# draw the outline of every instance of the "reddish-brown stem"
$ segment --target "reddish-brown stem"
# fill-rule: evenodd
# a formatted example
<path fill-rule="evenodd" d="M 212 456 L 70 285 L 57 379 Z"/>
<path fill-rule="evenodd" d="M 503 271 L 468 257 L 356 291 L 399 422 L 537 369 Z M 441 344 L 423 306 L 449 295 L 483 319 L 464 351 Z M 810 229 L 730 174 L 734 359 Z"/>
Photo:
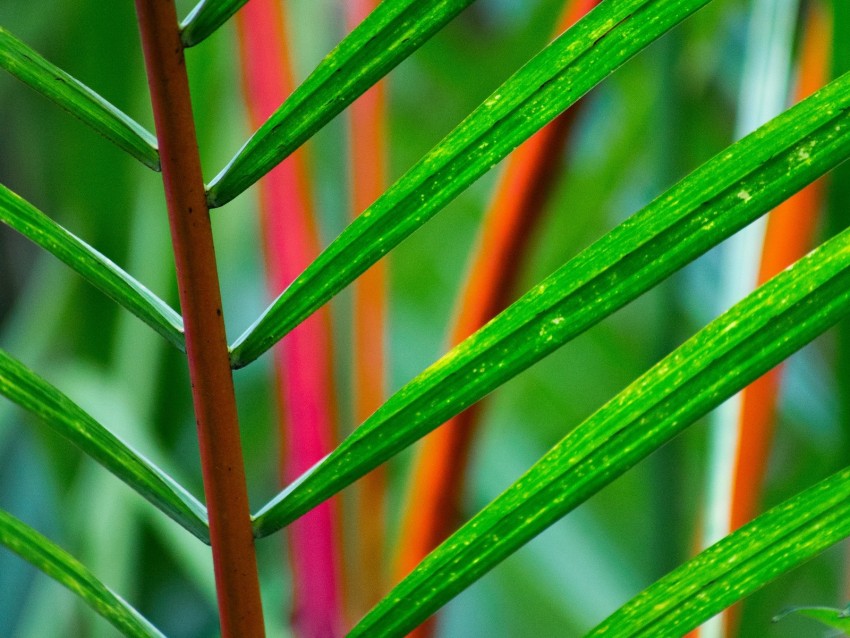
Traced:
<path fill-rule="evenodd" d="M 227 346 L 211 225 L 205 195 L 183 52 L 173 0 L 135 0 L 161 157 L 163 178 L 175 259 L 181 307 L 185 326 L 186 342 L 209 522 L 222 636 L 227 638 L 264 636 L 264 624 L 234 390 Z"/>

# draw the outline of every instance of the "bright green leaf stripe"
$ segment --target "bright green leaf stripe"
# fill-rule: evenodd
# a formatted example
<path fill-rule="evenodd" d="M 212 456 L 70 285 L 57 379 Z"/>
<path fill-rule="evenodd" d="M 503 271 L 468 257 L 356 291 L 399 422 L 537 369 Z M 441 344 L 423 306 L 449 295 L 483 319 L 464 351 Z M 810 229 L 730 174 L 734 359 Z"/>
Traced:
<path fill-rule="evenodd" d="M 241 193 L 301 145 L 375 83 L 430 38 L 474 0 L 398 0 L 382 3 L 329 54 L 310 75 L 248 141 L 233 159 L 210 184 L 208 198 L 211 207 L 221 206 Z"/>
<path fill-rule="evenodd" d="M 206 511 L 203 505 L 165 473 L 110 432 L 56 388 L 4 352 L 0 350 L 0 393 L 24 409 L 39 416 L 56 432 L 70 441 L 161 510 L 205 543 L 210 542 Z"/>
<path fill-rule="evenodd" d="M 88 570 L 74 558 L 42 535 L 4 511 L 0 509 L 0 543 L 73 592 L 85 601 L 91 608 L 108 621 L 126 636 L 144 638 L 164 638 L 161 633 L 126 602 L 104 585 Z"/>
<path fill-rule="evenodd" d="M 710 0 L 619 0 L 605 1 L 535 57 L 503 85 L 359 217 L 309 266 L 232 348 L 235 368 L 248 364 L 438 212 L 445 205 L 518 146 L 632 56 Z"/>
<path fill-rule="evenodd" d="M 0 26 L 0 66 L 26 84 L 78 118 L 119 147 L 152 169 L 159 171 L 160 165 L 156 138 L 139 124 L 82 83 L 52 64 Z"/>
<path fill-rule="evenodd" d="M 681 636 L 722 610 L 850 534 L 850 470 L 845 469 L 771 510 L 701 553 L 649 587 L 595 628 L 588 636 L 603 636 L 614 638 Z M 810 611 L 812 616 L 833 627 L 850 629 L 850 619 L 840 618 L 838 609 L 801 610 L 804 614 Z"/>
<path fill-rule="evenodd" d="M 850 310 L 850 231 L 846 231 L 760 288 L 674 351 L 575 429 L 502 494 L 427 557 L 356 626 L 350 635 L 404 635 L 501 561 L 703 415 L 830 327 Z"/>
<path fill-rule="evenodd" d="M 185 343 L 182 318 L 164 302 L 114 263 L 90 246 L 57 224 L 30 204 L 4 186 L 0 184 L 0 220 L 55 256 L 104 293 L 144 321 L 179 349 L 185 353 Z"/>
<path fill-rule="evenodd" d="M 262 510 L 255 524 L 259 536 L 274 532 L 353 481 L 622 306 L 792 194 L 850 154 L 850 74 L 830 84 L 817 94 L 727 149 L 562 267 L 492 321 L 396 393 L 317 467 Z"/>

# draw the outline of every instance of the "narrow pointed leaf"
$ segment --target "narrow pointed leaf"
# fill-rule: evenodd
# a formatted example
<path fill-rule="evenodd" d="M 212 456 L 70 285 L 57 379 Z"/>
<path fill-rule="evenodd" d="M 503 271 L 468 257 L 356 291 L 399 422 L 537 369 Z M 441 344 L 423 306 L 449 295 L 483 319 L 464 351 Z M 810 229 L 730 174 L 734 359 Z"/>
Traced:
<path fill-rule="evenodd" d="M 209 533 L 204 506 L 165 473 L 131 448 L 53 386 L 4 352 L 0 350 L 0 393 L 25 410 L 38 416 L 57 433 L 67 439 L 88 455 L 201 540 L 209 543 Z"/>
<path fill-rule="evenodd" d="M 184 46 L 189 47 L 196 45 L 207 38 L 232 17 L 249 0 L 200 0 L 181 23 L 181 38 Z"/>
<path fill-rule="evenodd" d="M 240 194 L 312 136 L 317 131 L 425 42 L 474 0 L 398 0 L 394 2 L 383 2 L 328 55 L 303 83 L 248 141 L 232 160 L 210 184 L 208 198 L 211 207 L 221 206 Z"/>
<path fill-rule="evenodd" d="M 515 551 L 738 390 L 819 335 L 850 312 L 850 231 L 846 231 L 760 288 L 675 350 L 574 430 L 504 492 L 430 555 L 353 629 L 350 636 L 405 634 Z M 850 523 L 844 522 L 841 532 L 850 529 Z"/>
<path fill-rule="evenodd" d="M 0 184 L 0 220 L 55 256 L 108 296 L 137 316 L 168 340 L 180 350 L 185 352 L 185 344 L 182 319 L 173 309 L 106 257 L 53 221 L 30 204 L 4 186 Z"/>
<path fill-rule="evenodd" d="M 395 394 L 326 459 L 259 512 L 255 525 L 258 536 L 269 534 L 333 494 L 636 297 L 850 155 L 850 77 L 847 75 L 721 153 L 540 283 L 490 323 L 455 348 Z"/>
<path fill-rule="evenodd" d="M 232 347 L 235 368 L 248 364 L 438 212 L 444 206 L 517 147 L 632 56 L 710 0 L 625 0 L 617 2 L 604 2 L 537 55 L 504 84 L 361 215 L 355 220 Z"/>
<path fill-rule="evenodd" d="M 778 622 L 790 615 L 798 615 L 807 617 L 815 620 L 828 627 L 840 630 L 846 634 L 850 631 L 850 616 L 848 616 L 847 610 L 827 607 L 795 607 L 786 610 L 773 618 L 773 622 Z M 850 512 L 844 515 L 845 520 L 850 520 Z M 845 495 L 845 497 L 850 503 L 850 495 Z"/>
<path fill-rule="evenodd" d="M 845 469 L 762 515 L 733 534 L 726 537 L 650 586 L 594 629 L 588 636 L 623 638 L 642 636 L 680 636 L 777 577 L 804 562 L 850 534 L 850 470 Z M 850 629 L 850 619 L 840 616 L 842 610 L 823 608 L 798 608 L 785 613 L 796 612 L 819 620 L 828 626 L 845 630 Z"/>
<path fill-rule="evenodd" d="M 69 554 L 39 533 L 4 511 L 0 509 L 0 543 L 73 592 L 98 614 L 107 620 L 125 636 L 143 638 L 163 638 L 162 634 L 125 601 L 100 582 L 93 574 Z"/>
<path fill-rule="evenodd" d="M 95 92 L 45 59 L 2 27 L 0 27 L 0 66 L 11 74 L 79 119 L 122 149 L 152 169 L 159 172 L 160 166 L 156 138 L 147 130 Z"/>

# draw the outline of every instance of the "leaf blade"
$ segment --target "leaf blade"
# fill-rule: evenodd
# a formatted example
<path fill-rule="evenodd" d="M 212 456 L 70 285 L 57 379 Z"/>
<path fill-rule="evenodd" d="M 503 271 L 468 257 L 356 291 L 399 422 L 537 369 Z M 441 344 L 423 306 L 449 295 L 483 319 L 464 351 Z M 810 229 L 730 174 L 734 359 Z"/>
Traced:
<path fill-rule="evenodd" d="M 457 195 L 633 55 L 711 0 L 627 0 L 603 3 L 546 48 L 509 79 L 357 219 L 299 277 L 232 346 L 233 366 L 239 368 L 256 359 L 292 328 L 326 302 L 428 220 Z"/>
<path fill-rule="evenodd" d="M 231 18 L 248 0 L 200 0 L 181 23 L 181 39 L 185 47 L 191 47 L 203 41 Z"/>
<path fill-rule="evenodd" d="M 50 252 L 101 291 L 141 319 L 184 353 L 185 347 L 182 318 L 162 300 L 106 257 L 52 220 L 12 191 L 0 184 L 0 220 L 38 245 Z"/>
<path fill-rule="evenodd" d="M 204 506 L 169 476 L 114 435 L 65 395 L 5 352 L 0 349 L 0 393 L 25 410 L 38 416 L 50 427 L 99 463 L 163 512 L 205 543 L 209 543 L 209 530 Z"/>
<path fill-rule="evenodd" d="M 587 636 L 683 635 L 720 611 L 850 534 L 850 470 L 845 469 L 772 509 L 671 572 L 639 594 L 591 631 Z M 841 610 L 821 608 L 798 608 L 785 613 L 794 611 L 813 617 L 830 626 L 840 629 L 850 629 L 849 621 L 838 616 Z"/>
<path fill-rule="evenodd" d="M 223 170 L 213 179 L 208 188 L 209 207 L 222 206 L 242 192 L 300 146 L 316 132 L 475 0 L 400 0 L 395 2 L 383 2 L 331 52 L 270 118 L 252 136 Z"/>
<path fill-rule="evenodd" d="M 796 614 L 813 619 L 828 627 L 840 630 L 845 633 L 850 632 L 850 618 L 847 614 L 847 610 L 828 607 L 818 607 L 805 606 L 801 607 L 795 607 L 785 610 L 773 618 L 771 622 L 778 622 L 792 614 Z"/>
<path fill-rule="evenodd" d="M 395 394 L 321 463 L 276 497 L 256 515 L 255 529 L 259 537 L 273 532 L 407 446 L 636 297 L 847 157 L 850 147 L 850 77 L 846 76 L 722 152 L 555 272 L 474 335 L 456 347 Z"/>
<path fill-rule="evenodd" d="M 0 543 L 73 592 L 85 601 L 87 605 L 108 621 L 126 636 L 142 638 L 164 638 L 162 634 L 132 607 L 103 584 L 87 569 L 73 557 L 42 535 L 5 511 L 0 510 Z"/>
<path fill-rule="evenodd" d="M 160 171 L 160 166 L 156 137 L 127 115 L 84 84 L 51 63 L 6 30 L 0 26 L 0 66 L 21 81 L 79 119 L 120 148 L 153 170 Z"/>

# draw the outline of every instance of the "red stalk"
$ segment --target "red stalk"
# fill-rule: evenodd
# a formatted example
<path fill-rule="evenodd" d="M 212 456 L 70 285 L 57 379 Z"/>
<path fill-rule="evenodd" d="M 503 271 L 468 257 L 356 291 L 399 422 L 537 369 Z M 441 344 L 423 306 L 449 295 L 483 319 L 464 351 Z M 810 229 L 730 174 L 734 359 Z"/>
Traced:
<path fill-rule="evenodd" d="M 459 343 L 483 325 L 509 303 L 517 273 L 516 266 L 527 252 L 527 245 L 558 174 L 557 168 L 577 111 L 572 108 L 536 134 L 514 152 L 498 185 L 495 197 L 483 223 L 482 236 L 461 295 L 457 313 L 450 337 L 451 344 Z M 411 571 L 433 548 L 453 531 L 459 519 L 460 497 L 472 440 L 480 411 L 480 402 L 449 421 L 426 437 L 417 450 L 406 512 L 400 536 L 400 545 L 395 559 L 394 576 L 399 579 Z M 565 30 L 595 6 L 598 0 L 575 0 L 568 3 L 559 22 L 557 34 Z M 414 634 L 422 636 L 430 635 L 434 628 L 424 625 Z"/>
<path fill-rule="evenodd" d="M 184 58 L 175 9 L 172 0 L 135 0 L 161 157 L 163 176 L 185 332 L 209 522 L 222 637 L 264 637 L 264 625 L 235 399 L 225 332 L 212 232 L 202 176 Z"/>
<path fill-rule="evenodd" d="M 358 423 L 362 422 L 382 404 L 385 398 L 385 369 L 386 261 L 382 259 L 357 279 L 353 287 L 354 309 L 353 387 L 355 400 L 355 417 Z M 348 579 L 349 613 L 353 621 L 358 619 L 381 599 L 387 587 L 384 555 L 386 520 L 386 468 L 381 466 L 363 477 L 355 486 L 354 493 L 357 530 L 351 550 L 351 572 Z M 386 189 L 386 164 L 385 97 L 384 82 L 379 82 L 353 103 L 350 109 L 351 125 L 350 141 L 351 201 L 353 216 L 364 210 Z M 348 28 L 353 29 L 378 5 L 378 0 L 349 0 L 345 3 Z"/>
<path fill-rule="evenodd" d="M 274 351 L 281 416 L 281 436 L 283 440 L 282 481 L 287 484 L 309 469 L 332 449 L 335 438 L 335 422 L 329 314 L 326 307 L 309 318 L 284 338 Z M 338 518 L 335 503 L 325 503 L 289 526 L 287 533 L 294 585 L 292 619 L 295 634 L 302 638 L 341 635 L 339 577 Z M 304 153 L 295 152 L 260 181 L 259 192 L 269 289 L 274 298 L 318 255 L 318 242 L 309 187 L 309 173 Z M 252 126 L 256 128 L 265 121 L 292 91 L 293 84 L 282 4 L 276 0 L 253 0 L 237 15 L 246 100 Z"/>

